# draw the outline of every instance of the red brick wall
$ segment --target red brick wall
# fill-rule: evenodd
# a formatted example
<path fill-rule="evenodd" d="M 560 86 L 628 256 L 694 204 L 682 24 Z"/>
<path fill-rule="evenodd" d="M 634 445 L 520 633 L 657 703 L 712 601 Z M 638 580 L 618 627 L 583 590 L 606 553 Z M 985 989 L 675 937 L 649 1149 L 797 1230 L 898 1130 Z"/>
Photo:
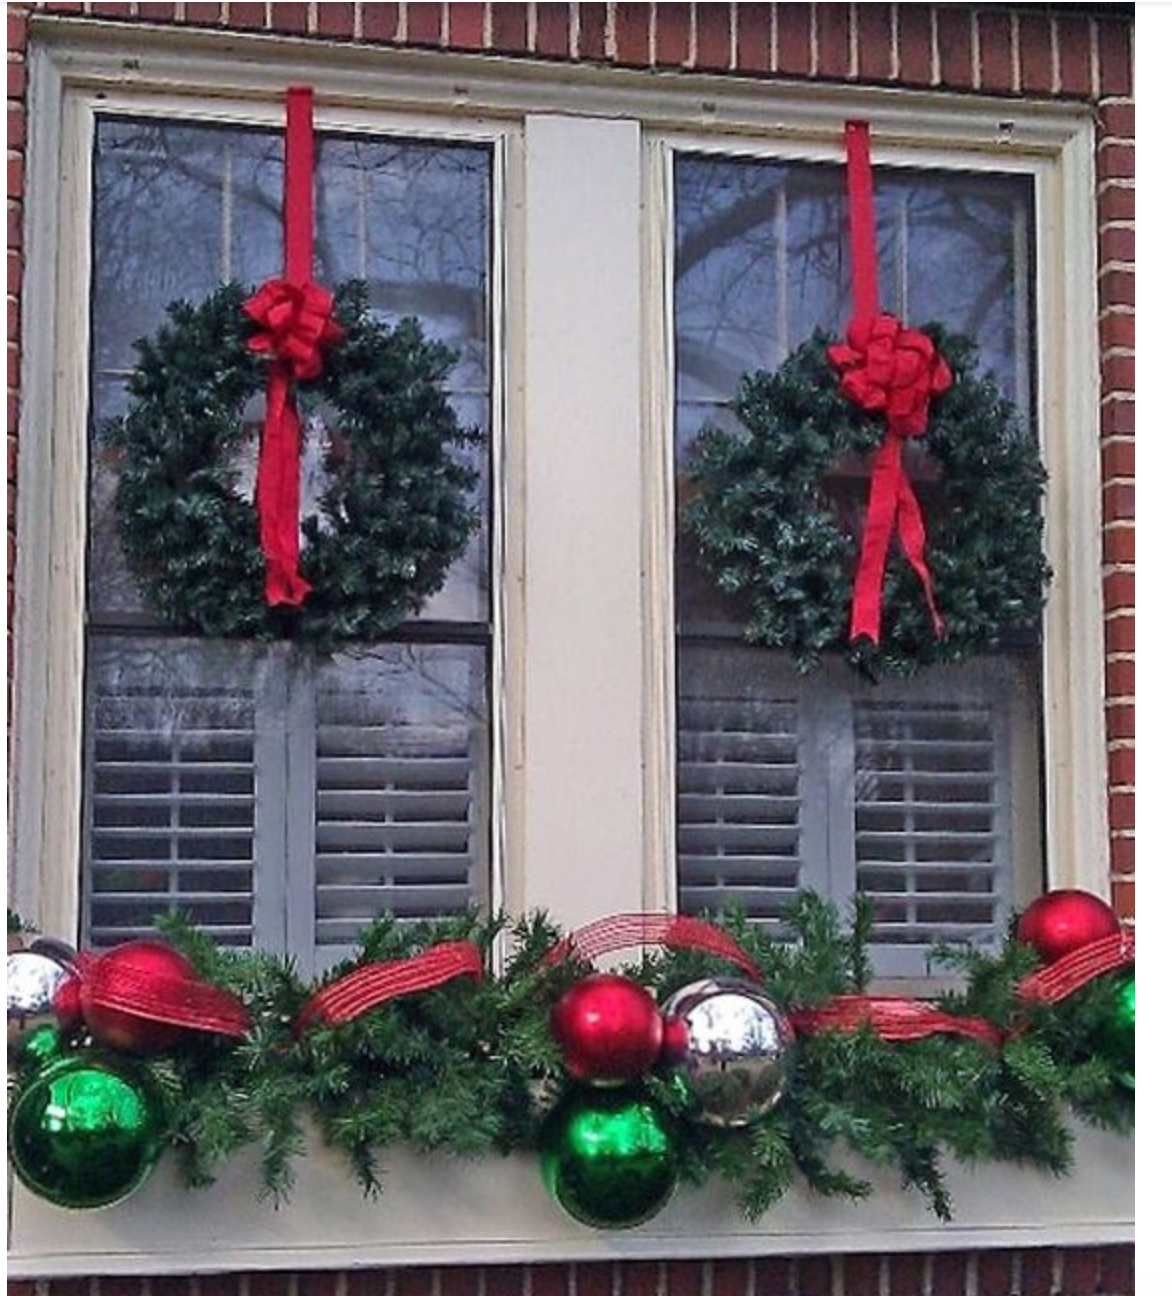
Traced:
<path fill-rule="evenodd" d="M 24 54 L 30 10 L 124 21 L 269 31 L 334 40 L 445 48 L 571 61 L 1085 100 L 1097 104 L 1103 534 L 1111 882 L 1117 911 L 1134 919 L 1135 624 L 1134 137 L 1133 24 L 1090 7 L 1056 13 L 1037 7 L 902 4 L 712 4 L 140 3 L 53 3 L 8 6 L 8 342 L 9 626 L 15 549 L 14 508 L 19 402 L 22 211 L 26 123 Z M 984 1296 L 1111 1296 L 1134 1290 L 1131 1247 L 882 1257 L 868 1256 L 656 1264 L 538 1266 L 359 1273 L 128 1281 L 38 1283 L 35 1296 L 305 1296 L 743 1296 L 879 1296 L 959 1296 L 972 1291 Z M 17 1283 L 17 1296 L 34 1296 L 33 1284 Z"/>

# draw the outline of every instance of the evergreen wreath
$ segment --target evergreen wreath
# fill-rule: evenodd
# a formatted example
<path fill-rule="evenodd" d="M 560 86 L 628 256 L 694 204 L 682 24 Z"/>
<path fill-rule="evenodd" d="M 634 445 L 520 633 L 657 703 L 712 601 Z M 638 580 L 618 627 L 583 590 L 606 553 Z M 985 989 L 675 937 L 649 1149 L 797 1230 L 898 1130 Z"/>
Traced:
<path fill-rule="evenodd" d="M 867 674 L 910 674 L 928 664 L 957 661 L 1004 646 L 1023 634 L 1036 633 L 1051 572 L 1042 548 L 1045 473 L 1035 445 L 989 373 L 977 373 L 977 349 L 972 341 L 931 324 L 925 330 L 953 372 L 952 387 L 933 400 L 929 429 L 921 442 L 939 466 L 943 508 L 929 523 L 929 555 L 945 636 L 936 638 L 915 573 L 903 558 L 890 555 L 883 584 L 883 638 L 878 646 L 848 643 L 851 593 L 859 546 L 837 518 L 826 490 L 826 477 L 844 457 L 875 452 L 884 438 L 884 420 L 845 399 L 826 354 L 831 338 L 819 332 L 795 350 L 775 372 L 761 371 L 743 376 L 732 406 L 745 432 L 706 427 L 697 439 L 685 473 L 694 492 L 681 509 L 682 526 L 696 541 L 700 563 L 723 593 L 745 601 L 744 637 L 750 642 L 785 649 L 803 673 L 815 668 L 824 653 L 839 653 Z"/>
<path fill-rule="evenodd" d="M 313 651 L 327 654 L 349 642 L 382 639 L 439 588 L 479 523 L 469 496 L 478 476 L 451 451 L 476 440 L 479 433 L 462 428 L 442 386 L 457 357 L 445 345 L 426 338 L 417 319 L 408 317 L 390 329 L 368 310 L 364 283 L 348 281 L 336 293 L 335 316 L 345 331 L 344 340 L 327 350 L 320 378 L 297 385 L 298 403 L 306 416 L 328 403 L 335 413 L 328 466 L 333 474 L 316 516 L 302 521 L 301 569 L 313 588 L 301 609 L 268 608 L 263 598 L 264 561 L 257 539 L 257 511 L 238 491 L 233 457 L 243 445 L 245 404 L 265 391 L 268 363 L 246 346 L 255 326 L 242 309 L 249 293 L 239 284 L 224 285 L 199 304 L 174 302 L 159 333 L 136 344 L 139 359 L 129 381 L 130 409 L 103 428 L 103 437 L 121 452 L 115 505 L 124 553 L 149 608 L 171 626 L 209 636 L 293 639 Z"/>

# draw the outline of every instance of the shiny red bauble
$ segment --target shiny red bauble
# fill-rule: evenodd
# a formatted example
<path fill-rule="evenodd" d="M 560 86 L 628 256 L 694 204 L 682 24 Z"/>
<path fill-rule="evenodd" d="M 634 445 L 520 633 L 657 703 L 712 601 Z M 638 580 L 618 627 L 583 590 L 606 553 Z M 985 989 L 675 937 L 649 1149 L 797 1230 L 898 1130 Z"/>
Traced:
<path fill-rule="evenodd" d="M 652 995 L 637 983 L 618 974 L 599 974 L 589 976 L 566 992 L 554 1008 L 551 1017 L 551 1031 L 563 1051 L 566 1069 L 573 1078 L 599 1085 L 623 1084 L 644 1074 L 658 1060 L 663 1038 L 663 1021 Z"/>
<path fill-rule="evenodd" d="M 1049 892 L 1032 903 L 1021 916 L 1016 933 L 1017 939 L 1033 947 L 1044 963 L 1049 964 L 1095 941 L 1117 933 L 1120 929 L 1119 921 L 1110 907 L 1101 899 L 1087 892 L 1068 889 Z"/>
<path fill-rule="evenodd" d="M 60 1029 L 67 1034 L 72 1034 L 81 1028 L 84 1021 L 81 1006 L 81 982 L 78 976 L 70 976 L 63 981 L 55 993 L 52 1001 L 53 1011 Z"/>
<path fill-rule="evenodd" d="M 95 1041 L 111 1048 L 139 1054 L 155 1054 L 173 1046 L 184 1034 L 184 1028 L 168 1023 L 155 1021 L 118 1009 L 95 1003 L 83 979 L 81 991 L 81 1010 L 87 1027 Z M 186 958 L 164 942 L 152 940 L 140 940 L 123 943 L 101 956 L 103 963 L 131 974 L 157 978 L 161 981 L 192 980 L 195 973 Z"/>

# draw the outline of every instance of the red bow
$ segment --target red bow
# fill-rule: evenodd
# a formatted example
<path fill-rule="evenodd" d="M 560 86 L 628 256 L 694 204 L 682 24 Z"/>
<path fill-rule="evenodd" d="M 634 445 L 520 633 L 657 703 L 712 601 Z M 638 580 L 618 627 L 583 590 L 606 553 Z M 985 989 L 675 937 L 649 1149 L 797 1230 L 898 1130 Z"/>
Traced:
<path fill-rule="evenodd" d="M 299 381 L 310 381 L 321 375 L 324 361 L 324 349 L 341 341 L 345 332 L 332 316 L 333 294 L 316 282 L 298 285 L 284 279 L 274 278 L 266 282 L 244 305 L 244 312 L 259 325 L 261 330 L 248 340 L 248 350 L 268 355 L 285 368 L 289 377 Z"/>
<path fill-rule="evenodd" d="M 952 384 L 952 373 L 927 334 L 904 326 L 894 315 L 882 314 L 867 320 L 853 320 L 847 331 L 847 341 L 827 348 L 830 361 L 840 373 L 842 394 L 869 412 L 885 414 L 889 431 L 902 437 L 923 435 L 927 430 L 930 399 L 945 392 Z"/>

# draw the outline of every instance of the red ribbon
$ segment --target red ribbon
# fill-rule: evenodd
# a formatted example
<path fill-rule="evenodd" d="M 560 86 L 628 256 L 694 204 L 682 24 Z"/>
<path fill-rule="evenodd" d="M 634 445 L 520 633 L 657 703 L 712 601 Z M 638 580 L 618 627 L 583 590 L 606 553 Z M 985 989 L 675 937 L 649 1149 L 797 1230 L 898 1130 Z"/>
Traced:
<path fill-rule="evenodd" d="M 981 1018 L 951 1016 L 925 1002 L 895 996 L 837 996 L 821 1008 L 792 1011 L 789 1018 L 799 1033 L 814 1034 L 832 1030 L 849 1031 L 869 1027 L 882 1039 L 895 1042 L 918 1040 L 940 1033 L 955 1034 L 997 1047 L 1002 1042 L 1002 1033 L 993 1023 Z"/>
<path fill-rule="evenodd" d="M 478 946 L 468 941 L 456 941 L 438 944 L 410 959 L 369 964 L 358 968 L 319 990 L 304 1007 L 295 1024 L 295 1032 L 300 1033 L 316 1021 L 331 1026 L 352 1020 L 377 1007 L 403 996 L 438 987 L 459 976 L 468 975 L 478 979 L 483 975 L 483 964 Z"/>
<path fill-rule="evenodd" d="M 873 461 L 867 513 L 853 594 L 850 638 L 879 642 L 883 577 L 892 535 L 897 529 L 904 552 L 920 580 L 937 638 L 944 633 L 944 624 L 936 608 L 933 579 L 925 557 L 926 534 L 921 510 L 902 460 L 903 440 L 927 432 L 929 401 L 949 388 L 953 375 L 927 335 L 904 326 L 897 317 L 879 312 L 878 283 L 869 128 L 866 122 L 848 121 L 845 132 L 854 311 L 845 342 L 828 347 L 828 360 L 840 373 L 842 395 L 869 412 L 886 415 L 886 436 Z"/>
<path fill-rule="evenodd" d="M 1024 979 L 1018 987 L 1019 998 L 1057 1004 L 1098 977 L 1134 963 L 1135 959 L 1135 933 L 1124 929 L 1118 933 L 1109 935 L 1073 951 Z"/>
<path fill-rule="evenodd" d="M 79 954 L 73 965 L 86 1001 L 102 1008 L 118 1010 L 135 1017 L 185 1028 L 243 1038 L 251 1028 L 249 1014 L 243 1003 L 228 991 L 193 978 L 134 968 L 111 957 Z"/>
<path fill-rule="evenodd" d="M 291 383 L 316 379 L 322 371 L 324 349 L 341 341 L 344 332 L 332 317 L 333 295 L 312 278 L 313 228 L 313 141 L 312 88 L 292 85 L 286 95 L 285 178 L 284 209 L 285 277 L 268 280 L 244 305 L 245 312 L 261 329 L 248 342 L 249 349 L 270 357 L 266 412 L 257 473 L 257 501 L 261 547 L 266 563 L 265 597 L 269 606 L 300 606 L 312 588 L 299 571 L 301 426 Z"/>
<path fill-rule="evenodd" d="M 762 980 L 761 971 L 754 961 L 730 935 L 702 920 L 688 916 L 657 913 L 628 913 L 600 919 L 570 934 L 548 952 L 543 961 L 549 966 L 573 957 L 589 963 L 601 955 L 634 946 L 659 945 L 671 948 L 692 950 L 711 954 L 730 960 L 754 980 Z"/>

